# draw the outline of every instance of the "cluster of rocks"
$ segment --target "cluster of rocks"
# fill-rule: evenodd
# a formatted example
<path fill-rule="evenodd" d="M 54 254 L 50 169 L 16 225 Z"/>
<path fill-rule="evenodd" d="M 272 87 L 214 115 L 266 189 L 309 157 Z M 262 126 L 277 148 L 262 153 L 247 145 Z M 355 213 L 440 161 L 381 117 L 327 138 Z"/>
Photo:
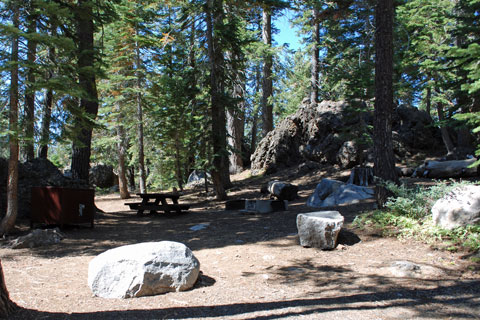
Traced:
<path fill-rule="evenodd" d="M 364 102 L 355 102 L 349 103 L 342 101 L 338 102 L 326 101 L 316 104 L 306 101 L 299 108 L 297 112 L 281 121 L 274 130 L 270 132 L 262 139 L 251 158 L 252 162 L 251 167 L 254 172 L 264 170 L 268 173 L 310 161 L 323 164 L 339 165 L 344 168 L 351 168 L 371 159 L 372 149 L 367 142 L 371 137 L 372 113 Z M 394 150 L 397 156 L 402 157 L 410 155 L 417 150 L 438 150 L 443 148 L 440 132 L 435 126 L 427 113 L 416 108 L 403 105 L 397 107 L 393 119 L 393 128 Z"/>

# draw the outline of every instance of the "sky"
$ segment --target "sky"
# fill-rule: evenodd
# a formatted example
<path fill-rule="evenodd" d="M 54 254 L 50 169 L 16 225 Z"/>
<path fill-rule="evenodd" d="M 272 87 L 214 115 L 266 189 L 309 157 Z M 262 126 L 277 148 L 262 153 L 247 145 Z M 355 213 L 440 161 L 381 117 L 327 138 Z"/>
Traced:
<path fill-rule="evenodd" d="M 297 28 L 293 28 L 290 24 L 288 20 L 293 18 L 292 13 L 284 10 L 284 14 L 278 16 L 274 19 L 273 23 L 276 28 L 281 31 L 277 34 L 273 35 L 275 42 L 280 46 L 285 43 L 289 43 L 290 48 L 296 50 L 301 46 L 300 42 L 300 38 L 297 36 L 296 32 Z"/>

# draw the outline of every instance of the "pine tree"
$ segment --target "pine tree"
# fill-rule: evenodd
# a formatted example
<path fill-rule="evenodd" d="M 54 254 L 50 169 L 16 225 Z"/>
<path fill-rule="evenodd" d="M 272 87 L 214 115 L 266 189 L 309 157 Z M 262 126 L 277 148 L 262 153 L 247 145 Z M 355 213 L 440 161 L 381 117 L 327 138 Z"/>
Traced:
<path fill-rule="evenodd" d="M 374 175 L 379 179 L 386 181 L 398 182 L 398 177 L 395 168 L 395 160 L 393 152 L 392 133 L 393 93 L 393 31 L 394 9 L 393 0 L 378 0 L 376 10 L 376 32 L 375 36 L 376 42 L 375 86 L 375 105 L 374 128 Z M 388 193 L 385 187 L 377 184 L 376 193 L 377 201 L 381 207 L 386 201 Z"/>

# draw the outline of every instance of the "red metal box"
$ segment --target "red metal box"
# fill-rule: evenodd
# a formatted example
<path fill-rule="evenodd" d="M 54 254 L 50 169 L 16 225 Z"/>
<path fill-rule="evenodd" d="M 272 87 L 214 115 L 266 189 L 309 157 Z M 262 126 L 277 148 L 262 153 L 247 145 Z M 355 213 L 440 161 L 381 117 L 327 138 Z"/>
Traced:
<path fill-rule="evenodd" d="M 60 187 L 33 187 L 31 199 L 31 227 L 35 223 L 60 225 L 90 223 L 92 228 L 94 225 L 94 215 L 95 211 L 94 200 L 94 189 L 88 189 L 66 188 Z"/>

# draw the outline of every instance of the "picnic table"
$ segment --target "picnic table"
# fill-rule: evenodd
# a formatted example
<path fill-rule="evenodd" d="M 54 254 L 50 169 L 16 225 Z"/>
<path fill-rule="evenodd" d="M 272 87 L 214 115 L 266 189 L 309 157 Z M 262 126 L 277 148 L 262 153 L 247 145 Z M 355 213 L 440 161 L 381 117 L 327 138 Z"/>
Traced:
<path fill-rule="evenodd" d="M 182 213 L 182 211 L 186 211 L 191 207 L 188 205 L 178 203 L 180 196 L 178 193 L 137 193 L 138 196 L 142 198 L 142 202 L 130 203 L 124 203 L 127 205 L 133 210 L 137 210 L 137 215 L 141 216 L 145 210 L 149 210 L 151 214 L 160 211 L 162 211 L 168 214 L 173 211 L 177 213 Z M 172 202 L 170 203 L 166 202 L 168 198 Z"/>

